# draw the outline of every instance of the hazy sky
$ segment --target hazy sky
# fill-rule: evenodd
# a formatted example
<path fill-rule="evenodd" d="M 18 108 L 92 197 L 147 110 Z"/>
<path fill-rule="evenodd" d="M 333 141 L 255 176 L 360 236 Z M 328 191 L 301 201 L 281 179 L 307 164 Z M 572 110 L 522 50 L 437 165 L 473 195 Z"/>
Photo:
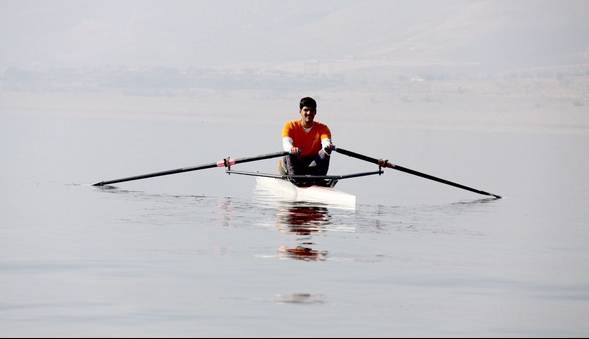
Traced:
<path fill-rule="evenodd" d="M 297 1 L 22 1 L 0 0 L 0 68 L 16 66 L 28 68 L 65 67 L 148 66 L 192 67 L 252 64 L 276 64 L 314 60 L 325 62 L 353 58 L 405 63 L 480 63 L 491 67 L 515 64 L 581 63 L 589 61 L 589 1 L 349 1 L 343 0 Z"/>

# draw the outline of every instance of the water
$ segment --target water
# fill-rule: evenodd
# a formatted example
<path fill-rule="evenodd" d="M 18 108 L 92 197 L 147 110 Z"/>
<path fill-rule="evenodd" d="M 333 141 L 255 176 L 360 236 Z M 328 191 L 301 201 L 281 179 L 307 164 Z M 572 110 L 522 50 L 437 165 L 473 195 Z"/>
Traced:
<path fill-rule="evenodd" d="M 589 332 L 589 269 L 587 265 L 589 233 L 589 159 L 586 154 L 589 136 L 586 129 L 570 130 L 534 128 L 468 128 L 357 122 L 347 118 L 332 122 L 336 143 L 340 146 L 504 196 L 499 201 L 391 170 L 382 176 L 354 179 L 338 184 L 338 189 L 358 195 L 356 211 L 283 202 L 266 203 L 253 196 L 255 179 L 228 175 L 215 169 L 119 184 L 114 188 L 92 188 L 94 182 L 143 173 L 209 163 L 227 156 L 241 157 L 276 152 L 281 121 L 261 122 L 269 119 L 216 120 L 115 117 L 36 113 L 18 114 L 5 111 L 0 128 L 1 169 L 0 276 L 0 326 L 3 336 L 357 336 L 586 336 Z M 332 159 L 331 174 L 343 174 L 373 169 L 372 165 L 337 155 Z M 274 171 L 274 160 L 240 166 L 244 170 Z"/>

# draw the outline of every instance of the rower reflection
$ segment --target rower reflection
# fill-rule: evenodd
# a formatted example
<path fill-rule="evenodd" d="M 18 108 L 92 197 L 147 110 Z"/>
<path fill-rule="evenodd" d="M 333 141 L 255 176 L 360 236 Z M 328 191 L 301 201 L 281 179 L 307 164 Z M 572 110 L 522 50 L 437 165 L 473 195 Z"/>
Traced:
<path fill-rule="evenodd" d="M 323 207 L 298 205 L 294 205 L 279 209 L 277 226 L 280 231 L 285 232 L 293 233 L 297 235 L 297 241 L 299 244 L 295 247 L 281 246 L 278 251 L 279 256 L 297 260 L 312 261 L 322 261 L 326 260 L 328 252 L 314 249 L 310 246 L 314 245 L 312 238 L 313 234 L 322 232 L 326 230 L 327 226 L 331 224 L 331 217 L 327 209 Z"/>
<path fill-rule="evenodd" d="M 278 226 L 281 231 L 286 231 L 298 234 L 299 235 L 310 235 L 310 234 L 323 231 L 327 225 L 331 224 L 331 216 L 327 208 L 323 207 L 299 205 L 294 205 L 279 209 L 278 216 L 279 221 Z"/>
<path fill-rule="evenodd" d="M 308 261 L 325 261 L 327 258 L 327 251 L 323 251 L 315 250 L 311 248 L 302 246 L 298 246 L 294 248 L 289 248 L 286 246 L 281 246 L 278 250 L 279 256 L 282 257 L 299 260 Z"/>

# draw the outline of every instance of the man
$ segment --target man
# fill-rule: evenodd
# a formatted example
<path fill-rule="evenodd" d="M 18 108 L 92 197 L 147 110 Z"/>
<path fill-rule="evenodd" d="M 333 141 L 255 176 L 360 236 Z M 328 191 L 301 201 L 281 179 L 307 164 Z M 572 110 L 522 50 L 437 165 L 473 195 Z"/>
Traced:
<path fill-rule="evenodd" d="M 286 152 L 289 152 L 280 163 L 279 168 L 280 174 L 291 175 L 326 175 L 328 170 L 331 151 L 336 148 L 331 141 L 331 133 L 327 125 L 314 120 L 317 112 L 317 104 L 315 100 L 309 97 L 305 97 L 300 100 L 300 119 L 292 120 L 285 123 L 282 132 L 283 147 Z"/>

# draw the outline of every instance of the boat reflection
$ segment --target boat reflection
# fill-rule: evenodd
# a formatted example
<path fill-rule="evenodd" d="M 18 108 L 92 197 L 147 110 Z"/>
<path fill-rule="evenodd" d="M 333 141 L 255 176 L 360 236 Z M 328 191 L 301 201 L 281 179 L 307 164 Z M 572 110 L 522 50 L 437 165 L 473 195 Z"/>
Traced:
<path fill-rule="evenodd" d="M 327 226 L 331 224 L 331 216 L 327 208 L 315 206 L 308 206 L 297 204 L 293 204 L 280 207 L 277 214 L 277 227 L 281 232 L 297 234 L 297 246 L 293 247 L 285 246 L 281 246 L 278 250 L 279 257 L 307 261 L 323 261 L 327 259 L 328 252 L 311 248 L 314 243 L 311 235 L 326 231 Z"/>

